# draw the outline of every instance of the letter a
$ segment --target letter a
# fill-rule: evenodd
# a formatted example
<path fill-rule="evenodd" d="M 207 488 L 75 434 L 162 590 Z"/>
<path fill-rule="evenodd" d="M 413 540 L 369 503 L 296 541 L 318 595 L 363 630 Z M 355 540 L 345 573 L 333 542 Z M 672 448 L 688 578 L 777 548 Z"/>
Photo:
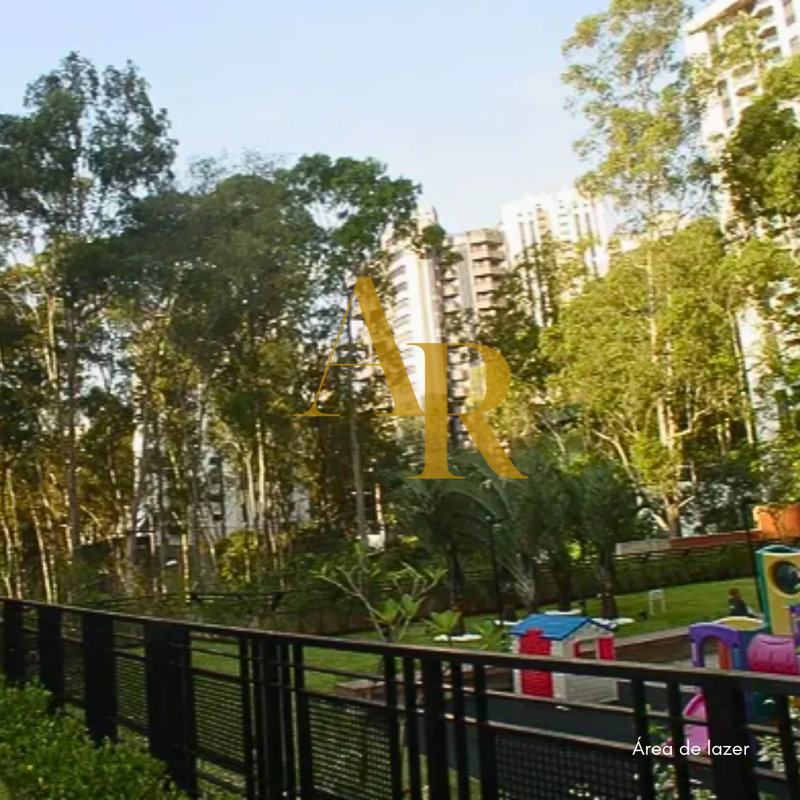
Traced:
<path fill-rule="evenodd" d="M 338 414 L 326 414 L 318 409 L 317 404 L 328 370 L 332 366 L 380 366 L 383 370 L 395 404 L 394 412 L 377 416 L 424 416 L 412 386 L 371 278 L 361 277 L 356 280 L 354 291 L 344 316 L 312 406 L 306 413 L 293 416 L 342 416 Z M 358 299 L 364 318 L 365 325 L 373 343 L 379 363 L 365 364 L 331 364 L 332 359 L 344 325 L 351 308 L 354 296 Z"/>

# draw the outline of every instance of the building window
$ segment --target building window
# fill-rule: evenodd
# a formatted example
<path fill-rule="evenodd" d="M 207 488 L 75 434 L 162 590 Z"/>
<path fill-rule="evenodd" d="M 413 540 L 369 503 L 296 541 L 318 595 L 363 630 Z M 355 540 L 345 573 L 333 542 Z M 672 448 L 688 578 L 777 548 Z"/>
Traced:
<path fill-rule="evenodd" d="M 800 52 L 800 37 L 796 36 L 791 39 L 790 44 L 790 50 L 792 54 L 796 54 L 796 53 Z"/>

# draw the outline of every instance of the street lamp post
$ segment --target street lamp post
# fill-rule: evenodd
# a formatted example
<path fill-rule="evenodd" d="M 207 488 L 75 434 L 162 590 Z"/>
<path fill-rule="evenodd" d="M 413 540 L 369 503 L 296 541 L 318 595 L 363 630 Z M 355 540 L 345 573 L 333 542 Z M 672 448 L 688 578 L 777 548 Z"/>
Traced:
<path fill-rule="evenodd" d="M 495 515 L 490 512 L 486 519 L 489 530 L 489 538 L 490 554 L 493 576 L 493 580 L 495 596 L 498 612 L 497 623 L 502 625 L 504 610 L 502 592 L 501 588 L 495 536 L 497 527 L 497 521 Z M 481 488 L 488 491 L 492 489 L 492 482 L 490 478 L 481 483 Z"/>
<path fill-rule="evenodd" d="M 502 593 L 499 574 L 499 567 L 497 557 L 495 538 L 496 524 L 494 518 L 490 517 L 488 521 L 489 527 L 489 534 L 490 554 L 492 566 L 494 590 L 498 612 L 497 622 L 502 624 L 504 611 Z"/>

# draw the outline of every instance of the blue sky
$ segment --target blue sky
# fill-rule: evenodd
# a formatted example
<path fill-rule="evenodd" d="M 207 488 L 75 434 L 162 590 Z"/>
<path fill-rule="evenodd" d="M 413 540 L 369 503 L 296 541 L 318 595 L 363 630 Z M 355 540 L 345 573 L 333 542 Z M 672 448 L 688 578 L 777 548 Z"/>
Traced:
<path fill-rule="evenodd" d="M 289 156 L 312 152 L 379 158 L 390 170 L 423 184 L 425 201 L 435 206 L 445 227 L 453 231 L 498 223 L 501 205 L 529 192 L 557 190 L 571 184 L 582 169 L 570 145 L 581 133 L 584 124 L 564 109 L 561 44 L 581 17 L 604 8 L 602 0 L 232 0 L 0 0 L 4 34 L 0 57 L 0 112 L 18 111 L 25 84 L 52 67 L 70 50 L 77 50 L 100 66 L 134 60 L 150 83 L 155 104 L 168 108 L 184 166 L 190 158 L 227 153 L 235 158 L 244 147 Z"/>

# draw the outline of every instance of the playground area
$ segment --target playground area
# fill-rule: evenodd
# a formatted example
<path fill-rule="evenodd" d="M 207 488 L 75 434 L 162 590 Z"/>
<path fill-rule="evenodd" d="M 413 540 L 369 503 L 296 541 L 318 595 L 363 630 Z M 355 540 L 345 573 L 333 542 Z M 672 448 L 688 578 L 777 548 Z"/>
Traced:
<path fill-rule="evenodd" d="M 489 652 L 475 648 L 396 645 L 348 637 L 324 638 L 103 613 L 22 601 L 2 600 L 0 666 L 8 680 L 39 681 L 96 736 L 133 737 L 146 742 L 162 756 L 177 784 L 192 794 L 197 787 L 219 786 L 239 797 L 320 796 L 332 798 L 399 798 L 405 795 L 439 797 L 505 797 L 517 800 L 566 800 L 570 798 L 663 798 L 651 788 L 664 780 L 699 782 L 718 798 L 759 797 L 736 792 L 749 784 L 781 800 L 799 787 L 796 765 L 775 759 L 776 748 L 793 750 L 797 733 L 782 723 L 799 691 L 797 681 L 775 672 L 735 670 L 740 658 L 731 651 L 728 669 L 683 669 L 667 664 L 635 664 L 619 660 L 626 640 L 605 622 L 575 614 L 540 614 L 509 626 L 514 653 Z M 708 728 L 712 742 L 755 749 L 747 759 L 724 759 L 714 753 L 635 755 L 636 744 L 663 745 L 670 739 L 696 741 L 703 733 Z M 768 637 L 795 598 L 776 594 L 762 624 Z M 778 561 L 761 560 L 767 575 L 785 573 L 780 564 L 800 558 L 797 550 L 777 553 Z M 344 683 L 369 683 L 368 693 L 344 692 Z M 271 794 L 259 794 L 259 782 L 269 779 Z M 674 791 L 669 796 L 690 798 L 692 793 Z M 724 624 L 724 617 L 697 625 Z M 772 754 L 771 767 L 758 759 Z"/>

